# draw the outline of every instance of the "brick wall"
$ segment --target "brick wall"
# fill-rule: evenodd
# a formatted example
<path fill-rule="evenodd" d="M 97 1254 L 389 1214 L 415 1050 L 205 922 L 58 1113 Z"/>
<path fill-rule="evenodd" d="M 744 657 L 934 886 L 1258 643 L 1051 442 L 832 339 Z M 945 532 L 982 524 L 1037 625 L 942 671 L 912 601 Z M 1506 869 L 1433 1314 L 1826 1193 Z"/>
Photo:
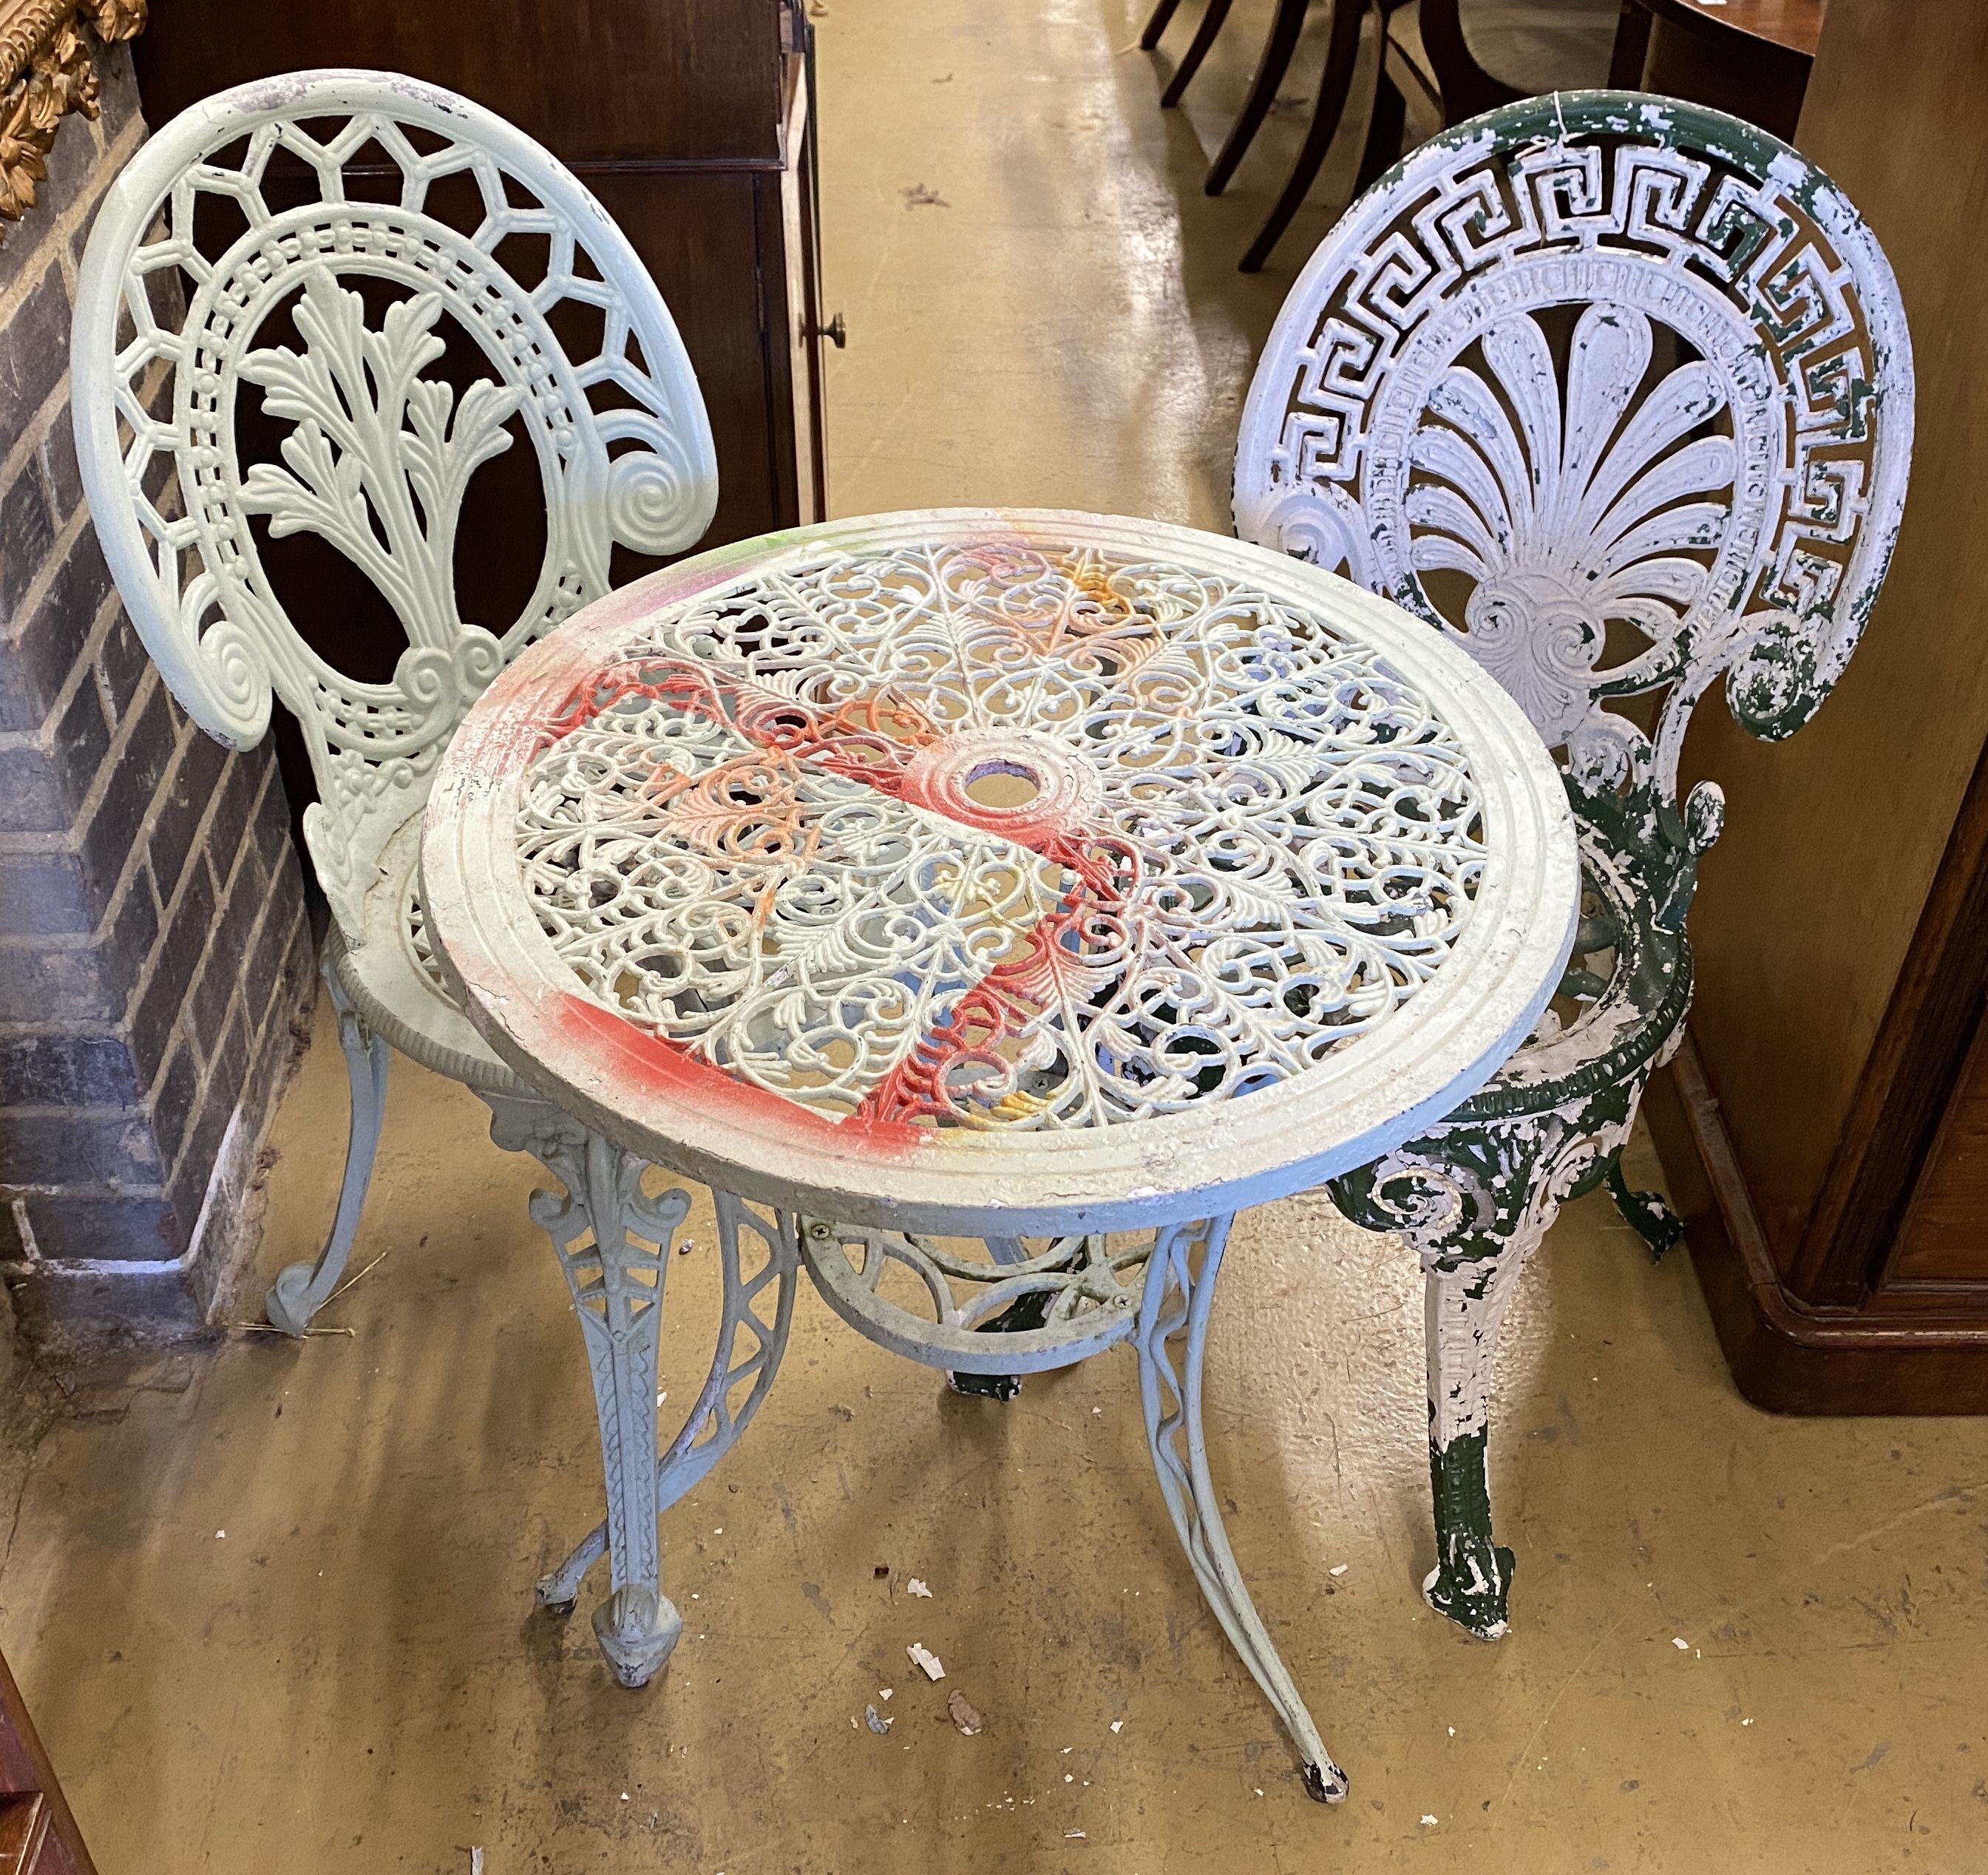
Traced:
<path fill-rule="evenodd" d="M 251 1243 L 243 1203 L 262 1132 L 313 982 L 302 885 L 282 792 L 268 749 L 231 755 L 191 726 L 169 696 L 120 608 L 82 499 L 70 429 L 66 347 L 76 269 L 96 200 L 144 135 L 127 51 L 100 48 L 103 116 L 63 123 L 36 207 L 0 244 L 0 1267 L 30 1315 L 194 1323 L 213 1312 Z"/>

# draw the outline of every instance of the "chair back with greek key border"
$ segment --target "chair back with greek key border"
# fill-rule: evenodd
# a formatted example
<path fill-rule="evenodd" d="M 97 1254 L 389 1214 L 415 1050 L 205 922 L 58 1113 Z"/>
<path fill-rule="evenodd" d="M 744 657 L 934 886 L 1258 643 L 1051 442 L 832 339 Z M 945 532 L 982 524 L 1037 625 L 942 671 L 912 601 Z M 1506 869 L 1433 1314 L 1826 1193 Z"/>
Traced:
<path fill-rule="evenodd" d="M 1356 202 L 1307 264 L 1276 320 L 1248 397 L 1235 465 L 1238 533 L 1346 573 L 1456 637 L 1504 685 L 1564 762 L 1574 799 L 1631 847 L 1664 857 L 1652 882 L 1680 920 L 1699 852 L 1717 835 L 1723 800 L 1710 783 L 1677 804 L 1677 758 L 1693 704 L 1722 675 L 1733 716 L 1754 736 L 1778 740 L 1807 721 L 1843 671 L 1882 582 L 1903 506 L 1912 433 L 1912 367 L 1902 305 L 1885 256 L 1844 195 L 1809 161 L 1766 133 L 1714 111 L 1641 94 L 1600 91 L 1543 96 L 1486 113 L 1423 145 Z"/>

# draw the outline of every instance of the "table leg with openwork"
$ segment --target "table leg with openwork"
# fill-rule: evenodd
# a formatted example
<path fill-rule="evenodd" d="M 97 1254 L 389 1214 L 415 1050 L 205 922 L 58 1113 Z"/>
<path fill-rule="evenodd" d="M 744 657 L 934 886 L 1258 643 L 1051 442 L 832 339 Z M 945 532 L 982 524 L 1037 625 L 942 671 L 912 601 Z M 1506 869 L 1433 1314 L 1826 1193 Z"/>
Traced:
<path fill-rule="evenodd" d="M 778 1371 L 790 1325 L 798 1272 L 793 1219 L 784 1212 L 769 1219 L 729 1193 L 713 1192 L 723 1286 L 722 1313 L 711 1368 L 688 1416 L 657 1463 L 657 1508 L 664 1511 L 698 1484 L 741 1435 L 766 1396 Z M 557 1613 L 571 1612 L 587 1572 L 608 1552 L 609 1527 L 604 1519 L 536 1586 L 539 1603 Z M 747 1247 L 755 1238 L 765 1257 L 756 1269 L 747 1268 Z"/>
<path fill-rule="evenodd" d="M 1212 1298 L 1232 1220 L 1226 1216 L 1161 1230 L 1146 1275 L 1135 1336 L 1144 1418 L 1161 1488 L 1194 1575 L 1224 1631 L 1284 1725 L 1300 1754 L 1307 1791 L 1321 1802 L 1343 1800 L 1348 1788 L 1344 1774 L 1332 1760 L 1248 1592 L 1226 1535 L 1209 1467 L 1202 1417 L 1203 1364 Z"/>
<path fill-rule="evenodd" d="M 659 1339 L 671 1242 L 689 1210 L 688 1195 L 674 1188 L 652 1196 L 642 1189 L 647 1164 L 544 1103 L 492 1098 L 492 1137 L 501 1145 L 535 1156 L 566 1189 L 534 1192 L 530 1204 L 534 1220 L 547 1232 L 571 1294 L 586 1346 L 596 1403 L 607 1494 L 611 1593 L 594 1613 L 593 1628 L 609 1664 L 624 1686 L 642 1686 L 664 1665 L 681 1633 L 681 1616 L 660 1589 L 656 1400 Z"/>
<path fill-rule="evenodd" d="M 1009 1399 L 1018 1376 L 1069 1365 L 1127 1342 L 1137 1351 L 1146 1429 L 1162 1494 L 1196 1581 L 1235 1649 L 1282 1721 L 1301 1758 L 1307 1790 L 1320 1801 L 1339 1801 L 1347 1788 L 1252 1601 L 1226 1538 L 1208 1464 L 1202 1420 L 1202 1378 L 1210 1307 L 1231 1220 L 1229 1215 L 1135 1231 L 982 1239 L 984 1257 L 924 1235 L 802 1220 L 800 1251 L 825 1301 L 861 1334 L 898 1353 L 951 1374 L 1008 1381 L 994 1398 Z"/>
<path fill-rule="evenodd" d="M 659 1457 L 656 1408 L 660 1338 L 671 1245 L 691 1209 L 688 1193 L 675 1186 L 654 1194 L 644 1189 L 649 1165 L 547 1104 L 486 1095 L 497 1143 L 535 1156 L 566 1189 L 534 1193 L 532 1215 L 551 1239 L 585 1340 L 597 1413 L 607 1504 L 606 1521 L 538 1587 L 542 1603 L 563 1611 L 572 1608 L 587 1569 L 604 1552 L 610 1563 L 610 1591 L 593 1616 L 595 1633 L 616 1678 L 629 1687 L 643 1686 L 664 1666 L 681 1633 L 681 1616 L 661 1589 L 660 1511 L 705 1474 L 736 1438 L 773 1383 L 790 1318 L 794 1268 L 793 1225 L 783 1217 L 769 1225 L 729 1195 L 715 1194 L 725 1278 L 725 1305 L 714 1365 L 682 1434 Z M 759 1233 L 770 1253 L 755 1276 L 743 1276 L 739 1248 L 742 1225 Z M 735 1346 L 739 1325 L 754 1331 L 757 1344 L 741 1359 Z M 750 1389 L 735 1408 L 730 1395 L 742 1383 Z"/>

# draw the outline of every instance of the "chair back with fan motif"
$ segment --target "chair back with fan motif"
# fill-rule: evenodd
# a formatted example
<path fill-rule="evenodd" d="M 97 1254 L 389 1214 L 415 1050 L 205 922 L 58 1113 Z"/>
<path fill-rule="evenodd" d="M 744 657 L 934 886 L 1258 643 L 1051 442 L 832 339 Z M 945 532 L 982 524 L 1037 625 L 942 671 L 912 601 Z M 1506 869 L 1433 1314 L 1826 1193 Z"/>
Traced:
<path fill-rule="evenodd" d="M 706 531 L 717 498 L 713 442 L 696 381 L 669 313 L 627 241 L 583 184 L 529 137 L 462 96 L 390 73 L 320 70 L 258 82 L 205 100 L 154 134 L 106 195 L 80 269 L 73 333 L 73 400 L 81 471 L 93 520 L 128 614 L 176 699 L 205 730 L 236 747 L 262 738 L 275 696 L 300 723 L 320 797 L 306 813 L 306 839 L 343 932 L 353 942 L 387 838 L 423 804 L 438 756 L 469 706 L 511 655 L 608 587 L 614 547 L 657 556 L 686 550 Z M 520 444 L 532 455 L 546 501 L 543 557 L 515 616 L 465 619 L 457 601 L 457 525 L 479 467 Z M 298 631 L 269 576 L 265 541 L 313 533 L 370 580 L 407 640 L 387 681 L 356 679 Z M 280 460 L 245 462 L 238 415 L 278 427 Z M 473 381 L 456 388 L 434 369 L 449 340 L 472 347 Z"/>
<path fill-rule="evenodd" d="M 1804 157 L 1762 131 L 1710 110 L 1632 93 L 1584 91 L 1534 98 L 1486 113 L 1420 147 L 1357 201 L 1310 259 L 1281 311 L 1252 385 L 1238 444 L 1234 496 L 1238 533 L 1347 574 L 1456 638 L 1506 688 L 1564 760 L 1575 801 L 1631 846 L 1668 852 L 1682 896 L 1723 814 L 1713 784 L 1676 802 L 1678 756 L 1693 704 L 1722 675 L 1733 716 L 1756 736 L 1782 738 L 1812 716 L 1845 667 L 1884 577 L 1903 506 L 1912 434 L 1912 367 L 1903 309 L 1885 256 L 1844 195 Z"/>

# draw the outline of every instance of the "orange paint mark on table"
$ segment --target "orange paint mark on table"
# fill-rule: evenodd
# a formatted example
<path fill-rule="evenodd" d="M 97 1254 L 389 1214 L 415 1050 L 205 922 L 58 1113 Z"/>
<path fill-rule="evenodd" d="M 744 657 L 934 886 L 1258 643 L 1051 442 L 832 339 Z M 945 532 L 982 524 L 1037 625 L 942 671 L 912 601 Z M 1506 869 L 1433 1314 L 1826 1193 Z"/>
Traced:
<path fill-rule="evenodd" d="M 931 1130 L 908 1122 L 859 1112 L 840 1122 L 770 1090 L 743 1081 L 674 1041 L 646 1031 L 581 995 L 562 990 L 549 999 L 549 1015 L 563 1041 L 605 1058 L 604 1064 L 631 1089 L 664 1097 L 759 1132 L 777 1129 L 812 1146 L 852 1151 L 874 1157 L 903 1158 L 932 1142 Z"/>

